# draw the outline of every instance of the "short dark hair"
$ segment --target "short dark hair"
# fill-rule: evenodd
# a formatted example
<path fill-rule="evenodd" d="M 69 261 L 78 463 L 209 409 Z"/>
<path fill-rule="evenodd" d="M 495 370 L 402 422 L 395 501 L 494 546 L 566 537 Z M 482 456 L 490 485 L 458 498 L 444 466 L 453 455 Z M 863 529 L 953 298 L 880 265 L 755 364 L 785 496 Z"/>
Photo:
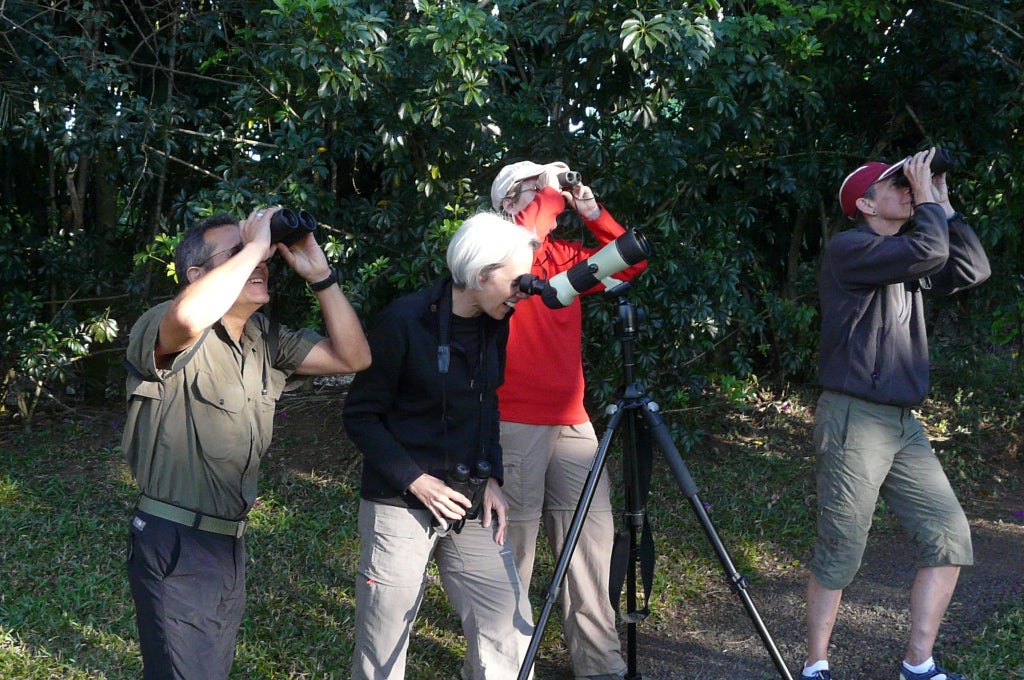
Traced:
<path fill-rule="evenodd" d="M 223 226 L 236 226 L 240 223 L 237 218 L 230 213 L 222 212 L 209 217 L 190 228 L 185 234 L 175 250 L 175 271 L 180 283 L 186 286 L 188 282 L 185 274 L 190 267 L 202 265 L 213 253 L 214 246 L 206 242 L 204 237 L 205 233 L 211 229 Z"/>

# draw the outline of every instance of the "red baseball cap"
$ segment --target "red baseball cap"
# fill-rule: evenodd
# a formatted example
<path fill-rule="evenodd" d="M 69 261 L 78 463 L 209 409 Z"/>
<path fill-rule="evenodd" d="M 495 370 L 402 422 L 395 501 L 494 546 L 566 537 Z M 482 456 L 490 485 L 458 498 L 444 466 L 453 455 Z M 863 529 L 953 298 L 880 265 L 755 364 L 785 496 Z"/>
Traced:
<path fill-rule="evenodd" d="M 903 166 L 907 158 L 891 165 L 880 162 L 869 162 L 861 166 L 852 172 L 844 179 L 839 192 L 839 198 L 843 212 L 849 219 L 854 219 L 858 211 L 856 201 L 863 196 L 871 185 L 896 173 Z"/>

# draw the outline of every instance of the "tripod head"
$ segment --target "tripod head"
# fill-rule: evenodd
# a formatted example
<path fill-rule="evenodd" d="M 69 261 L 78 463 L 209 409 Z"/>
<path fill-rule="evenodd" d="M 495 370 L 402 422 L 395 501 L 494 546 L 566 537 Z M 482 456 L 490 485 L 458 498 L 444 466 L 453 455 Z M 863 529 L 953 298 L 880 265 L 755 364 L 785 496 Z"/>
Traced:
<path fill-rule="evenodd" d="M 631 385 L 634 381 L 634 364 L 633 342 L 637 337 L 642 325 L 645 316 L 644 311 L 631 302 L 627 296 L 632 287 L 632 282 L 626 281 L 604 292 L 605 299 L 615 299 L 616 308 L 613 323 L 616 337 L 622 349 L 622 361 L 625 385 Z"/>
<path fill-rule="evenodd" d="M 603 293 L 606 299 L 615 299 L 617 308 L 615 317 L 613 321 L 617 339 L 621 340 L 625 337 L 633 339 L 639 331 L 645 316 L 644 311 L 633 304 L 627 296 L 632 287 L 632 281 L 626 281 Z"/>

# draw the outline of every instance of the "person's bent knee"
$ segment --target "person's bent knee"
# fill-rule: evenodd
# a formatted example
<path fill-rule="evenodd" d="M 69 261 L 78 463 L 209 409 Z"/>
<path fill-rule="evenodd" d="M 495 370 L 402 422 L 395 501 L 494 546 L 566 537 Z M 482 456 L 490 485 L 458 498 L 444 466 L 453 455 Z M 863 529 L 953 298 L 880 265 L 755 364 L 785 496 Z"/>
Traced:
<path fill-rule="evenodd" d="M 813 558 L 809 566 L 811 572 L 824 587 L 833 590 L 841 590 L 846 588 L 853 580 L 860 568 L 864 550 L 864 543 L 846 543 L 833 541 L 823 544 L 820 540 Z"/>
<path fill-rule="evenodd" d="M 854 568 L 836 569 L 838 568 L 826 569 L 814 566 L 810 570 L 813 576 L 818 580 L 821 585 L 830 590 L 844 590 L 853 580 L 859 569 L 859 565 Z"/>
<path fill-rule="evenodd" d="M 965 566 L 970 566 L 974 565 L 972 541 L 969 524 L 965 516 L 961 513 L 959 517 L 949 522 L 943 531 L 939 532 L 928 540 L 918 540 L 922 547 L 918 563 L 918 567 Z"/>
<path fill-rule="evenodd" d="M 867 541 L 867 531 L 852 518 L 825 513 L 825 517 L 833 520 L 819 522 L 817 539 L 814 554 L 809 566 L 810 570 L 822 585 L 833 590 L 842 590 L 851 583 L 860 568 Z"/>

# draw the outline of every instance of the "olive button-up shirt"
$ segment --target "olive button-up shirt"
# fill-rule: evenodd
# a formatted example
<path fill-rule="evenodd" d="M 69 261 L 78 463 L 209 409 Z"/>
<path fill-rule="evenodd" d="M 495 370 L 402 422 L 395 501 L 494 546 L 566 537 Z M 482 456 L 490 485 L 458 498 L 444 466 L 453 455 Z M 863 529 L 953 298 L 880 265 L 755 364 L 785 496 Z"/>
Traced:
<path fill-rule="evenodd" d="M 122 444 L 130 468 L 143 495 L 207 515 L 233 520 L 244 518 L 255 502 L 259 464 L 271 441 L 275 406 L 288 378 L 322 337 L 311 331 L 278 328 L 276 356 L 270 356 L 273 341 L 268 344 L 269 320 L 261 314 L 254 314 L 245 325 L 240 343 L 232 339 L 220 323 L 215 324 L 190 348 L 177 355 L 168 369 L 157 369 L 154 355 L 160 323 L 171 302 L 166 302 L 147 311 L 132 328 L 126 357 L 129 371 L 127 385 L 128 412 Z"/>

